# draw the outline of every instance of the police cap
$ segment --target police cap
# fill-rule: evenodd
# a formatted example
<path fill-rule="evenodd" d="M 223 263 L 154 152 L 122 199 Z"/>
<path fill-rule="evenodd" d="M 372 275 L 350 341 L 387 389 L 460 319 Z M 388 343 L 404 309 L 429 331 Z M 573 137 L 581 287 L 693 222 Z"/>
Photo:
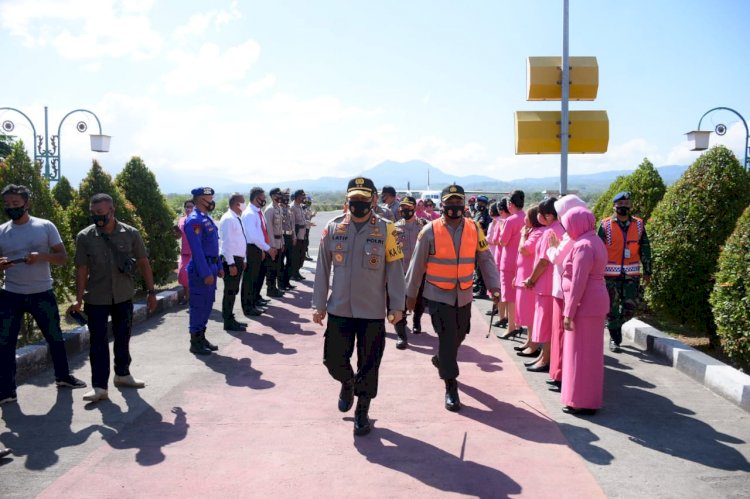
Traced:
<path fill-rule="evenodd" d="M 411 196 L 404 196 L 401 200 L 399 204 L 402 206 L 412 207 L 412 208 L 416 206 L 416 201 L 415 197 Z"/>
<path fill-rule="evenodd" d="M 198 187 L 191 190 L 191 194 L 195 197 L 206 195 L 214 195 L 214 190 L 210 187 Z"/>
<path fill-rule="evenodd" d="M 631 194 L 630 196 L 630 192 L 626 191 L 623 191 L 616 194 L 613 199 L 613 203 L 624 200 L 630 200 Z"/>
<path fill-rule="evenodd" d="M 483 195 L 479 195 L 476 199 L 476 202 L 490 203 L 488 197 Z"/>
<path fill-rule="evenodd" d="M 458 197 L 464 200 L 465 196 L 464 190 L 460 185 L 453 184 L 446 187 L 442 190 L 441 197 L 441 201 L 445 201 L 451 197 Z"/>
<path fill-rule="evenodd" d="M 350 180 L 347 187 L 347 197 L 358 195 L 367 197 L 371 197 L 375 191 L 375 187 L 373 182 L 371 179 L 363 177 L 357 177 Z"/>

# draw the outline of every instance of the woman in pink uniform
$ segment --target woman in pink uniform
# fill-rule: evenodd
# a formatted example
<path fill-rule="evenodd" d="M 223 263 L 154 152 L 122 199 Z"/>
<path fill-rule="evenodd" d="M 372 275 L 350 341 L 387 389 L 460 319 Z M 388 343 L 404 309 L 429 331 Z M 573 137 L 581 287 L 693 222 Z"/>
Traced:
<path fill-rule="evenodd" d="M 562 377 L 562 359 L 564 344 L 562 279 L 563 263 L 573 246 L 573 242 L 566 231 L 561 240 L 551 234 L 548 240 L 549 249 L 547 251 L 548 260 L 554 265 L 552 291 L 554 301 L 552 323 L 552 335 L 550 343 L 550 367 L 548 384 L 551 390 L 559 391 L 561 385 Z M 555 209 L 560 220 L 571 209 L 575 207 L 586 207 L 586 203 L 575 195 L 566 195 L 555 202 Z"/>
<path fill-rule="evenodd" d="M 546 228 L 536 249 L 534 272 L 526 281 L 526 286 L 534 290 L 536 296 L 532 340 L 535 346 L 541 346 L 541 355 L 533 362 L 527 365 L 527 370 L 533 372 L 549 372 L 550 344 L 553 325 L 553 309 L 554 299 L 552 295 L 552 274 L 553 268 L 547 258 L 548 241 L 551 234 L 555 234 L 558 239 L 562 237 L 564 230 L 557 218 L 557 214 L 554 207 L 555 197 L 543 200 L 539 205 L 539 220 Z M 517 354 L 523 356 L 535 356 L 535 351 L 525 350 Z"/>
<path fill-rule="evenodd" d="M 184 227 L 187 217 L 192 213 L 194 206 L 193 200 L 188 200 L 183 203 L 184 214 L 178 221 L 179 234 L 178 238 L 181 238 L 181 250 L 178 274 L 178 283 L 183 287 L 184 293 L 184 298 L 181 303 L 188 303 L 189 297 L 189 293 L 187 267 L 191 259 L 191 250 L 184 232 Z"/>
<path fill-rule="evenodd" d="M 515 190 L 511 194 L 507 204 L 510 215 L 505 221 L 501 234 L 499 243 L 503 248 L 500 265 L 501 295 L 500 302 L 506 304 L 508 308 L 508 321 L 507 325 L 508 331 L 501 339 L 510 339 L 522 331 L 517 325 L 515 319 L 515 289 L 513 285 L 517 269 L 516 262 L 521 235 L 524 225 L 525 214 L 523 210 L 525 195 L 523 191 Z"/>
<path fill-rule="evenodd" d="M 537 220 L 538 207 L 533 206 L 526 212 L 524 229 L 522 235 L 517 258 L 517 271 L 514 284 L 516 293 L 515 308 L 515 317 L 517 326 L 526 326 L 529 332 L 525 345 L 513 347 L 518 351 L 524 351 L 532 341 L 531 334 L 534 318 L 534 311 L 535 299 L 533 291 L 525 286 L 524 282 L 531 275 L 534 265 L 536 247 L 544 231 L 544 226 Z"/>
<path fill-rule="evenodd" d="M 493 235 L 493 242 L 496 249 L 494 256 L 494 261 L 499 275 L 500 271 L 500 266 L 504 249 L 500 244 L 500 238 L 505 222 L 510 215 L 508 208 L 508 198 L 503 198 L 495 204 L 499 215 L 496 226 L 498 227 Z M 500 317 L 492 326 L 506 328 L 508 323 L 508 308 L 507 303 L 500 303 L 496 305 L 495 313 Z"/>
<path fill-rule="evenodd" d="M 603 354 L 603 330 L 610 303 L 604 279 L 604 271 L 607 260 L 607 252 L 604 244 L 595 231 L 595 217 L 587 208 L 575 207 L 568 211 L 563 218 L 562 222 L 574 244 L 564 263 L 562 286 L 564 293 L 564 308 L 565 348 L 563 352 L 563 376 L 561 392 L 561 400 L 564 405 L 563 412 L 584 415 L 592 415 L 602 406 L 604 369 Z"/>

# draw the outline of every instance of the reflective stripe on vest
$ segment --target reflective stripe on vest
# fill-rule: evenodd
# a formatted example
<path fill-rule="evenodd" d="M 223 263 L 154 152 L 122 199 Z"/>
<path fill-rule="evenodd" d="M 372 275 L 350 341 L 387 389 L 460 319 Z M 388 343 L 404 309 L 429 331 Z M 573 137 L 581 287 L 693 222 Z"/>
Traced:
<path fill-rule="evenodd" d="M 426 280 L 437 287 L 446 290 L 454 289 L 457 283 L 461 289 L 467 289 L 472 286 L 476 252 L 479 238 L 476 224 L 470 220 L 464 220 L 462 235 L 458 257 L 455 251 L 453 239 L 445 224 L 444 220 L 440 218 L 432 223 L 434 236 L 435 254 L 428 257 L 426 269 Z"/>
<path fill-rule="evenodd" d="M 610 217 L 602 221 L 602 225 L 605 235 L 605 242 L 608 256 L 605 268 L 605 276 L 619 276 L 623 275 L 634 276 L 641 276 L 640 251 L 640 239 L 643 233 L 644 224 L 642 219 L 632 216 L 630 225 L 628 226 L 626 238 L 623 238 L 623 232 L 620 226 Z M 626 257 L 625 252 L 626 248 L 630 250 L 630 255 Z M 617 225 L 616 230 L 613 225 Z"/>

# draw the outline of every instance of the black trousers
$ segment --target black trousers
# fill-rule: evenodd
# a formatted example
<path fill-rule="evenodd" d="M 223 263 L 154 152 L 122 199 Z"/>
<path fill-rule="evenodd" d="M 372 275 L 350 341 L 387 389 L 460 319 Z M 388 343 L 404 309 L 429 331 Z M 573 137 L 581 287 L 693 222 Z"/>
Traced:
<path fill-rule="evenodd" d="M 290 280 L 295 271 L 294 267 L 295 263 L 295 248 L 291 235 L 283 235 L 285 247 L 284 248 L 283 255 L 280 262 L 281 272 L 280 279 L 281 277 L 281 284 L 286 285 L 290 283 Z"/>
<path fill-rule="evenodd" d="M 438 335 L 439 341 L 438 357 L 439 361 L 439 374 L 441 379 L 449 380 L 457 378 L 459 374 L 459 370 L 457 362 L 457 355 L 459 347 L 464 340 L 470 329 L 471 303 L 460 307 L 430 300 L 428 304 L 433 326 Z"/>
<path fill-rule="evenodd" d="M 309 255 L 309 236 L 310 230 L 308 227 L 305 232 L 304 245 L 303 255 L 305 256 Z"/>
<path fill-rule="evenodd" d="M 226 322 L 234 318 L 233 311 L 237 293 L 239 295 L 242 278 L 244 273 L 243 268 L 245 259 L 242 257 L 235 256 L 234 260 L 237 266 L 237 276 L 231 276 L 229 270 L 229 266 L 225 261 L 223 265 L 224 275 L 224 287 L 222 305 L 222 318 Z"/>
<path fill-rule="evenodd" d="M 270 289 L 273 288 L 277 288 L 279 284 L 281 253 L 282 249 L 277 254 L 275 259 L 271 259 L 270 255 L 266 255 L 266 265 L 267 271 L 265 279 L 267 287 Z"/>
<path fill-rule="evenodd" d="M 375 398 L 377 394 L 379 368 L 385 346 L 385 319 L 363 319 L 343 317 L 328 314 L 328 319 L 324 343 L 324 355 L 323 362 L 331 376 L 339 382 L 354 380 L 354 395 Z M 357 352 L 357 369 L 356 374 L 351 365 L 351 359 L 356 342 Z"/>
<path fill-rule="evenodd" d="M 92 374 L 92 387 L 107 389 L 110 372 L 110 355 L 108 341 L 108 320 L 111 316 L 114 341 L 113 349 L 114 355 L 114 370 L 116 375 L 123 376 L 130 374 L 129 367 L 131 360 L 129 352 L 129 344 L 132 328 L 133 302 L 129 300 L 118 304 L 106 305 L 95 305 L 84 303 L 84 310 L 88 317 L 88 327 L 90 334 L 90 350 L 89 354 Z"/>
<path fill-rule="evenodd" d="M 256 305 L 256 301 L 260 294 L 261 287 L 265 273 L 265 265 L 263 261 L 263 253 L 261 249 L 254 245 L 247 245 L 246 258 L 247 256 L 247 266 L 242 276 L 241 291 L 241 304 L 244 312 Z"/>

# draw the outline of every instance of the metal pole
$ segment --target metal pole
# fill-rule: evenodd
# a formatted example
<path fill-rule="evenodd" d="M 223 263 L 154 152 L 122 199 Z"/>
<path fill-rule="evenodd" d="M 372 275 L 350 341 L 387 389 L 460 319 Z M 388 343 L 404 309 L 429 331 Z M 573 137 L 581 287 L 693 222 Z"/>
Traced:
<path fill-rule="evenodd" d="M 561 83 L 562 87 L 560 135 L 561 143 L 560 186 L 560 196 L 567 194 L 568 145 L 569 137 L 569 41 L 569 0 L 563 0 L 563 42 L 562 65 Z"/>
<path fill-rule="evenodd" d="M 745 128 L 746 132 L 745 144 L 744 153 L 744 167 L 750 172 L 750 164 L 748 156 L 748 149 L 750 137 L 750 130 L 746 121 L 742 115 L 734 109 L 726 107 L 715 107 L 704 113 L 700 119 L 698 125 L 697 130 L 701 130 L 701 126 L 703 118 L 710 113 L 714 111 L 721 110 L 725 110 L 733 113 L 739 117 Z"/>
<path fill-rule="evenodd" d="M 44 152 L 45 162 L 45 176 L 48 180 L 50 177 L 50 169 L 49 146 L 48 121 L 48 108 L 46 105 L 44 108 L 44 138 L 45 148 Z"/>

